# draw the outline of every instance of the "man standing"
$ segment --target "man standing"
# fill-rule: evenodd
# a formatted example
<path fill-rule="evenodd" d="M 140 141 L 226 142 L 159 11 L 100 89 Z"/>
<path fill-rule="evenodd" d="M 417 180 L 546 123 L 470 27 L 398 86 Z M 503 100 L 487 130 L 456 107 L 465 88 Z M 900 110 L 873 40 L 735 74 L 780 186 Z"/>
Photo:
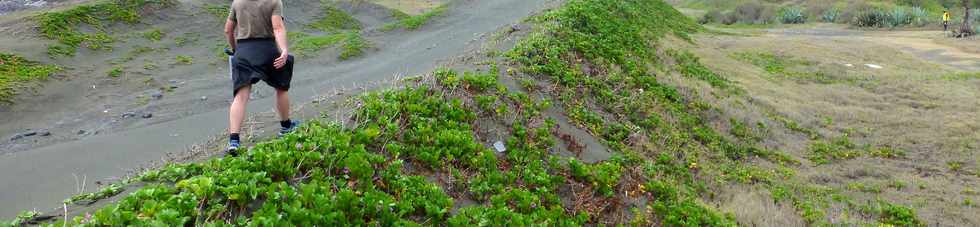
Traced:
<path fill-rule="evenodd" d="M 950 19 L 950 15 L 948 11 L 949 10 L 944 10 L 943 16 L 943 20 L 944 32 L 947 31 L 948 31 L 948 24 Z"/>
<path fill-rule="evenodd" d="M 287 35 L 282 12 L 283 4 L 281 0 L 233 0 L 225 27 L 225 33 L 234 57 L 231 65 L 232 69 L 233 92 L 234 98 L 230 108 L 229 143 L 227 154 L 237 157 L 240 144 L 239 134 L 245 114 L 246 105 L 249 100 L 252 85 L 261 80 L 276 89 L 276 108 L 281 120 L 280 136 L 291 132 L 300 123 L 290 120 L 288 91 L 292 75 L 293 57 L 288 54 Z"/>

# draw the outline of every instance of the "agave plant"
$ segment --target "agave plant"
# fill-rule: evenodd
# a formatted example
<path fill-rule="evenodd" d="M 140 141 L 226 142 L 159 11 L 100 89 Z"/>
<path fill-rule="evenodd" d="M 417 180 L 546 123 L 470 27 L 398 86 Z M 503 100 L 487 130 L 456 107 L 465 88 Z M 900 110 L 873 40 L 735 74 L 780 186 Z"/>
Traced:
<path fill-rule="evenodd" d="M 801 24 L 806 22 L 806 19 L 802 9 L 798 7 L 789 7 L 783 9 L 779 16 L 782 23 L 787 24 Z"/>
<path fill-rule="evenodd" d="M 896 27 L 910 24 L 912 19 L 911 15 L 905 9 L 901 7 L 895 7 L 889 14 L 887 18 L 888 25 L 892 27 Z"/>
<path fill-rule="evenodd" d="M 835 8 L 827 10 L 821 15 L 821 19 L 823 22 L 832 23 L 836 22 L 840 16 L 841 13 L 839 9 Z"/>
<path fill-rule="evenodd" d="M 915 26 L 923 26 L 928 23 L 929 19 L 928 12 L 924 9 L 922 7 L 916 6 L 911 8 L 910 14 L 911 18 L 911 24 Z"/>

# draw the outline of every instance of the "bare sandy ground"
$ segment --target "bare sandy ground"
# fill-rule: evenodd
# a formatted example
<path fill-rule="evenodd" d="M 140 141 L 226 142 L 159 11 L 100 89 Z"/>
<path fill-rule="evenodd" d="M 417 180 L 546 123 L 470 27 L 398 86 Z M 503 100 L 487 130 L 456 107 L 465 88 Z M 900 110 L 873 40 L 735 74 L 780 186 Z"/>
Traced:
<path fill-rule="evenodd" d="M 869 44 L 884 45 L 916 56 L 930 62 L 946 65 L 964 71 L 980 71 L 980 49 L 974 48 L 980 41 L 975 38 L 960 39 L 946 38 L 941 31 L 867 31 L 849 30 L 832 26 L 821 28 L 812 28 L 770 29 L 766 35 L 772 37 L 806 37 L 816 39 L 855 39 L 867 42 Z"/>
<path fill-rule="evenodd" d="M 36 137 L 0 146 L 0 182 L 8 182 L 0 185 L 0 217 L 7 218 L 22 210 L 38 209 L 43 210 L 59 207 L 62 200 L 78 192 L 78 179 L 85 179 L 88 186 L 84 191 L 92 191 L 96 182 L 111 181 L 144 164 L 166 158 L 167 154 L 184 151 L 192 144 L 203 142 L 226 128 L 228 102 L 227 69 L 209 48 L 220 35 L 214 20 L 187 21 L 180 18 L 196 18 L 209 16 L 199 11 L 200 2 L 188 1 L 167 14 L 159 14 L 147 20 L 147 25 L 136 25 L 137 32 L 153 28 L 182 32 L 167 37 L 163 43 L 147 43 L 135 34 L 111 53 L 80 51 L 78 58 L 45 60 L 71 66 L 64 80 L 56 80 L 41 88 L 35 95 L 18 98 L 17 105 L 0 107 L 0 135 L 9 135 L 27 129 L 52 131 L 51 137 Z M 401 76 L 420 74 L 456 56 L 479 48 L 480 40 L 488 37 L 492 31 L 520 20 L 543 8 L 550 0 L 505 0 L 489 1 L 463 0 L 453 2 L 446 14 L 417 31 L 374 32 L 368 27 L 367 37 L 373 44 L 372 51 L 360 58 L 341 62 L 329 54 L 299 60 L 291 94 L 296 105 L 311 102 L 316 95 L 332 93 L 335 89 L 360 86 Z M 50 41 L 30 36 L 29 23 L 16 21 L 0 21 L 13 26 L 5 26 L 0 37 L 0 48 L 37 59 L 44 59 L 43 46 Z M 122 80 L 105 78 L 106 61 L 118 58 L 136 46 L 142 45 L 164 49 L 124 64 L 128 69 Z M 266 112 L 272 108 L 271 90 L 260 86 L 254 101 L 249 104 L 249 112 Z M 293 21 L 309 21 L 316 16 L 291 3 Z M 152 112 L 155 116 L 148 120 L 119 117 L 126 111 Z M 159 99 L 140 102 L 162 86 L 176 88 Z M 182 36 L 198 38 L 195 44 L 183 47 L 173 46 L 173 39 Z M 175 54 L 193 56 L 195 63 L 191 65 L 172 65 Z M 140 69 L 147 62 L 159 65 L 159 69 L 152 71 Z M 273 118 L 256 120 L 273 122 Z M 309 1 L 310 6 L 319 1 Z"/>

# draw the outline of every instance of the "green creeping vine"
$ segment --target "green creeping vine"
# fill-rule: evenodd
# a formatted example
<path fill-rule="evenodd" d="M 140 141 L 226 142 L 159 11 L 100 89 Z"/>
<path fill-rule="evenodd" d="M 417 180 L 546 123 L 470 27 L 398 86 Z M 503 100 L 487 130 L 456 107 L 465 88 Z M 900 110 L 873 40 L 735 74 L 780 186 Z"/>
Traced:
<path fill-rule="evenodd" d="M 111 50 L 110 44 L 115 40 L 107 32 L 106 26 L 111 23 L 122 22 L 132 24 L 140 21 L 140 12 L 149 6 L 156 7 L 165 7 L 176 3 L 172 0 L 112 0 L 82 5 L 62 11 L 46 12 L 39 15 L 35 18 L 38 23 L 40 32 L 47 38 L 57 40 L 59 44 L 49 46 L 48 54 L 52 56 L 73 56 L 79 46 L 84 45 L 93 50 Z M 80 24 L 86 24 L 98 30 L 94 33 L 87 33 L 77 29 Z"/>
<path fill-rule="evenodd" d="M 698 156 L 716 156 L 709 153 L 698 153 L 699 147 L 693 147 L 691 142 L 701 144 L 725 157 L 737 160 L 754 152 L 748 147 L 729 142 L 705 124 L 701 118 L 693 114 L 705 109 L 703 103 L 687 101 L 675 88 L 657 81 L 657 77 L 649 72 L 660 64 L 653 42 L 669 34 L 688 39 L 688 35 L 701 28 L 662 1 L 623 1 L 571 0 L 563 7 L 537 18 L 544 28 L 543 32 L 533 33 L 506 55 L 521 64 L 525 72 L 548 76 L 559 85 L 558 95 L 571 119 L 603 140 L 608 145 L 628 155 L 650 141 L 635 140 L 645 134 L 664 142 L 661 149 L 678 152 L 674 155 L 650 153 L 654 161 L 638 162 L 645 172 L 642 185 L 651 195 L 650 210 L 662 224 L 675 226 L 734 225 L 733 219 L 697 202 L 698 194 L 705 193 L 705 185 L 697 180 L 691 170 L 697 169 Z M 573 177 L 595 183 L 602 194 L 609 194 L 619 180 L 615 174 L 636 165 L 617 164 L 616 159 L 592 165 L 583 165 L 575 161 L 569 162 Z M 674 54 L 683 57 L 681 72 L 685 75 L 706 81 L 714 86 L 723 87 L 731 86 L 729 82 L 706 69 L 691 54 Z M 592 104 L 619 118 L 612 119 L 592 109 Z M 660 114 L 653 109 L 665 109 L 670 118 Z M 577 97 L 596 97 L 591 99 L 582 99 Z M 674 118 L 678 122 L 666 122 Z"/>
<path fill-rule="evenodd" d="M 12 98 L 17 95 L 19 90 L 28 87 L 29 83 L 33 81 L 44 80 L 54 73 L 61 71 L 62 69 L 56 66 L 39 64 L 39 63 L 27 60 L 19 56 L 11 54 L 0 53 L 0 103 L 10 103 Z"/>
<path fill-rule="evenodd" d="M 100 209 L 91 216 L 73 218 L 68 225 L 79 226 L 163 225 L 180 226 L 197 223 L 213 226 L 238 225 L 263 226 L 288 224 L 329 226 L 338 225 L 416 225 L 414 220 L 445 220 L 453 202 L 438 186 L 420 177 L 401 174 L 403 162 L 367 150 L 373 146 L 371 132 L 363 129 L 349 130 L 334 124 L 314 122 L 303 126 L 299 133 L 289 135 L 282 139 L 260 144 L 241 157 L 216 159 L 204 163 L 171 165 L 162 169 L 142 174 L 137 180 L 148 182 L 157 182 L 126 196 L 119 202 Z M 67 223 L 52 223 L 55 227 Z"/>

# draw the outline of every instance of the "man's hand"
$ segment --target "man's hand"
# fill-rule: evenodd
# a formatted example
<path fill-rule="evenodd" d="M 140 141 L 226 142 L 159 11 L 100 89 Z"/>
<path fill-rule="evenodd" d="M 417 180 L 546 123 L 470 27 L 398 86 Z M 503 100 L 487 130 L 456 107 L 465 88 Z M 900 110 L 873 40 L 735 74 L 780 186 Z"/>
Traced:
<path fill-rule="evenodd" d="M 288 53 L 284 52 L 282 52 L 280 56 L 275 59 L 274 60 L 274 65 L 275 69 L 279 69 L 283 68 L 286 64 L 288 60 Z"/>
<path fill-rule="evenodd" d="M 274 15 L 271 17 L 272 25 L 276 43 L 279 50 L 281 52 L 280 56 L 274 59 L 274 66 L 276 69 L 280 69 L 287 64 L 288 56 L 287 33 L 285 28 L 284 19 L 280 16 Z"/>

